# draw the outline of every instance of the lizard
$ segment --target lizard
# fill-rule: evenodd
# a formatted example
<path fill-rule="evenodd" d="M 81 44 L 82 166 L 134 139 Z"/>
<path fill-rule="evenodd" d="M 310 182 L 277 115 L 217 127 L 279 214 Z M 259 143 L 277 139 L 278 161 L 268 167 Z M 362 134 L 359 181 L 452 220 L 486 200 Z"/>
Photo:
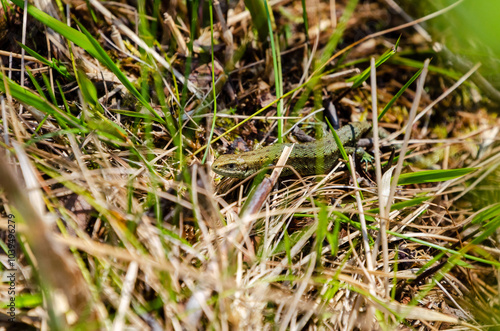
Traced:
<path fill-rule="evenodd" d="M 302 144 L 295 144 L 287 162 L 287 165 L 291 166 L 302 176 L 317 174 L 323 174 L 330 170 L 336 165 L 341 154 L 332 134 L 322 139 Z M 243 179 L 255 173 L 265 167 L 276 164 L 285 146 L 291 146 L 291 143 L 279 143 L 262 148 L 238 154 L 225 154 L 220 156 L 212 165 L 212 170 L 219 175 Z M 336 131 L 348 155 L 355 152 L 357 143 L 360 138 L 371 129 L 371 124 L 367 122 L 354 122 L 344 126 Z M 292 170 L 288 168 L 284 168 L 280 176 L 288 176 L 293 174 Z M 323 161 L 316 161 L 322 156 Z"/>

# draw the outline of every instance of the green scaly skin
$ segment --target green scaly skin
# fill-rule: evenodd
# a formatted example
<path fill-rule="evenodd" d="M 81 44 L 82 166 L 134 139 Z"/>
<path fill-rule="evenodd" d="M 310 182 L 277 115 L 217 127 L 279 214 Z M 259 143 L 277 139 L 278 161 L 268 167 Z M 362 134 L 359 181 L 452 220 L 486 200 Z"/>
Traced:
<path fill-rule="evenodd" d="M 293 167 L 300 175 L 304 176 L 316 174 L 323 174 L 329 171 L 336 165 L 341 154 L 335 141 L 331 133 L 329 136 L 320 140 L 302 144 L 295 144 L 286 165 Z M 216 173 L 223 176 L 239 178 L 245 178 L 268 166 L 275 165 L 280 157 L 285 146 L 293 146 L 289 143 L 283 143 L 269 146 L 253 151 L 245 152 L 238 154 L 228 154 L 222 155 L 212 164 L 212 170 Z M 371 129 L 371 125 L 367 122 L 356 122 L 344 126 L 340 129 L 336 131 L 345 149 L 348 154 L 353 153 L 360 138 Z M 288 168 L 284 168 L 280 176 L 288 176 L 293 174 L 292 170 Z"/>

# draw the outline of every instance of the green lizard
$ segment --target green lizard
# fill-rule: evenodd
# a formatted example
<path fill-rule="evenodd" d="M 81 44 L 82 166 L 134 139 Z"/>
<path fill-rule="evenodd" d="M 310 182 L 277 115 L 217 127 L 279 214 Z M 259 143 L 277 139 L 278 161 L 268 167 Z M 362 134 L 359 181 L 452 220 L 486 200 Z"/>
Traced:
<path fill-rule="evenodd" d="M 316 174 L 323 174 L 330 170 L 336 165 L 341 154 L 335 141 L 330 133 L 328 137 L 315 141 L 302 144 L 296 144 L 293 149 L 286 164 L 292 166 L 301 176 Z M 279 158 L 285 146 L 293 145 L 289 143 L 283 143 L 281 144 L 276 144 L 252 151 L 235 154 L 229 154 L 221 155 L 212 165 L 212 170 L 216 173 L 223 176 L 241 178 L 245 178 L 253 174 L 266 166 L 275 165 Z M 371 124 L 367 122 L 356 122 L 344 126 L 336 131 L 347 153 L 351 154 L 355 151 L 358 140 L 371 129 Z M 280 176 L 288 176 L 294 173 L 288 168 L 284 168 Z M 323 157 L 322 162 L 317 162 L 319 157 Z"/>

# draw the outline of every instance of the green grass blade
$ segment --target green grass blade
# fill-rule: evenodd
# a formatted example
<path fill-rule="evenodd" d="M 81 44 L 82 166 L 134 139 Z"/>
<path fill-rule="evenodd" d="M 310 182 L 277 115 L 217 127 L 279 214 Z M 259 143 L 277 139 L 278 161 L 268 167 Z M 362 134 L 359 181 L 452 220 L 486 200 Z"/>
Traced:
<path fill-rule="evenodd" d="M 68 72 L 66 67 L 61 64 L 63 63 L 58 62 L 57 64 L 53 62 L 46 59 L 30 48 L 29 47 L 18 42 L 19 46 L 23 48 L 26 52 L 35 58 L 39 61 L 55 70 L 68 79 L 71 79 L 72 77 Z"/>
<path fill-rule="evenodd" d="M 370 75 L 371 69 L 371 67 L 367 67 L 362 73 L 351 78 L 347 80 L 348 82 L 352 81 L 354 82 L 352 87 L 350 88 L 355 89 L 362 85 L 361 84 L 367 80 Z M 376 60 L 375 66 L 376 68 L 388 60 L 394 55 L 396 54 L 398 45 L 401 37 L 399 37 L 396 43 L 393 48 L 385 52 L 380 58 Z"/>
<path fill-rule="evenodd" d="M 404 92 L 420 75 L 423 69 L 424 68 L 420 68 L 417 72 L 393 97 L 387 104 L 384 108 L 380 113 L 377 120 L 381 120 L 382 118 L 394 103 Z"/>
<path fill-rule="evenodd" d="M 327 235 L 327 239 L 330 245 L 331 249 L 331 253 L 332 257 L 336 257 L 339 250 L 339 239 L 340 225 L 340 221 L 338 217 L 334 217 L 334 227 L 332 233 L 328 232 Z"/>
<path fill-rule="evenodd" d="M 428 200 L 432 198 L 433 197 L 427 196 L 425 197 L 419 197 L 409 200 L 396 203 L 391 205 L 391 211 L 396 210 L 400 210 L 406 208 L 412 207 L 418 205 L 419 205 L 423 202 Z M 379 213 L 379 208 L 376 208 L 365 211 L 367 213 L 375 214 Z"/>
<path fill-rule="evenodd" d="M 259 0 L 245 0 L 244 2 L 249 11 L 251 15 L 252 22 L 257 32 L 258 37 L 260 42 L 265 42 L 267 37 L 269 36 L 269 31 L 267 27 L 265 9 L 264 7 L 268 5 L 267 1 Z"/>
<path fill-rule="evenodd" d="M 486 220 L 497 216 L 500 215 L 500 202 L 489 207 L 481 212 L 475 216 L 471 224 L 475 224 L 482 223 Z"/>
<path fill-rule="evenodd" d="M 291 247 L 293 247 L 303 236 L 307 234 L 309 229 L 310 229 L 310 226 L 307 226 L 302 229 L 294 232 L 290 235 L 287 233 L 288 239 L 284 239 L 278 243 L 272 253 L 272 255 L 283 254 L 281 253 L 287 252 L 287 254 L 290 254 Z"/>
<path fill-rule="evenodd" d="M 323 71 L 323 67 L 329 62 L 331 57 L 333 53 L 336 49 L 339 42 L 344 32 L 347 27 L 347 23 L 352 16 L 356 7 L 358 3 L 358 0 L 349 0 L 345 7 L 344 11 L 342 15 L 334 32 L 328 41 L 321 56 L 319 66 L 320 64 L 320 70 L 316 73 L 318 74 Z"/>
<path fill-rule="evenodd" d="M 302 6 L 302 10 L 304 27 L 306 43 L 308 44 L 309 42 L 309 33 L 308 35 L 309 29 L 309 24 L 308 20 L 307 11 L 306 0 L 301 0 Z"/>
<path fill-rule="evenodd" d="M 318 225 L 316 231 L 315 249 L 317 254 L 317 258 L 320 259 L 324 240 L 327 234 L 328 220 L 328 215 L 326 206 L 323 204 L 319 204 L 320 208 L 320 210 L 318 214 Z"/>
<path fill-rule="evenodd" d="M 418 69 L 423 68 L 423 62 L 411 59 L 397 55 L 390 59 L 391 64 L 407 66 L 411 67 L 418 68 Z M 462 75 L 454 71 L 443 68 L 437 66 L 429 65 L 428 70 L 437 74 L 447 76 L 454 80 L 459 80 Z"/>
<path fill-rule="evenodd" d="M 133 118 L 135 118 L 144 119 L 149 121 L 154 120 L 154 116 L 153 118 L 150 114 L 133 111 L 122 109 L 106 109 L 109 111 L 113 113 L 119 114 Z"/>
<path fill-rule="evenodd" d="M 295 116 L 302 109 L 308 99 L 310 94 L 318 83 L 326 65 L 332 60 L 331 56 L 336 49 L 339 42 L 344 32 L 347 27 L 347 23 L 353 14 L 359 0 L 349 0 L 346 5 L 343 13 L 334 32 L 329 39 L 327 44 L 324 48 L 324 50 L 320 57 L 319 62 L 315 64 L 315 70 L 310 79 L 306 83 L 307 87 L 298 100 L 295 105 L 291 115 Z"/>
<path fill-rule="evenodd" d="M 18 45 L 23 48 L 26 52 L 39 61 L 48 66 L 52 66 L 52 63 L 27 46 L 19 42 L 18 41 Z"/>
<path fill-rule="evenodd" d="M 47 114 L 54 116 L 58 120 L 71 126 L 83 129 L 81 121 L 72 115 L 64 113 L 58 108 L 51 104 L 46 100 L 38 95 L 21 86 L 4 76 L 0 72 L 0 91 L 6 92 L 6 87 L 4 82 L 6 82 L 13 98 L 24 104 L 31 106 Z"/>
<path fill-rule="evenodd" d="M 337 133 L 334 129 L 331 123 L 327 119 L 326 121 L 329 127 L 339 150 L 344 160 L 348 161 L 349 159 L 347 154 L 339 137 Z M 350 174 L 351 172 L 351 168 L 349 162 L 346 162 L 346 165 L 349 171 Z M 361 199 L 363 199 L 363 195 L 361 191 L 359 191 L 359 192 Z"/>
<path fill-rule="evenodd" d="M 26 71 L 32 83 L 40 96 L 44 98 L 44 99 L 48 101 L 48 99 L 45 95 L 45 94 L 42 89 L 38 82 L 33 75 L 31 71 L 32 70 L 27 69 Z"/>
<path fill-rule="evenodd" d="M 98 106 L 99 104 L 98 100 L 97 91 L 93 83 L 88 79 L 86 75 L 82 70 L 78 70 L 77 73 L 78 80 L 78 84 L 84 100 L 94 108 Z"/>
<path fill-rule="evenodd" d="M 49 79 L 46 74 L 42 73 L 42 77 L 46 87 L 49 95 L 53 104 L 56 105 L 57 105 L 57 103 L 55 95 L 51 85 Z"/>
<path fill-rule="evenodd" d="M 412 173 L 402 174 L 399 178 L 398 185 L 404 185 L 425 183 L 445 181 L 460 177 L 477 170 L 477 168 L 461 168 L 459 169 L 430 170 L 429 170 Z"/>
<path fill-rule="evenodd" d="M 284 229 L 284 238 L 283 236 L 284 243 L 287 259 L 289 265 L 292 265 L 291 249 L 292 245 L 290 237 L 288 233 L 287 229 Z"/>
<path fill-rule="evenodd" d="M 396 237 L 400 238 L 417 243 L 425 246 L 430 247 L 449 254 L 462 256 L 470 260 L 488 264 L 500 267 L 500 262 L 492 260 L 488 260 L 481 258 L 468 254 L 463 254 L 455 250 L 440 246 L 441 245 L 431 243 L 421 239 L 408 236 L 396 232 L 390 231 L 386 231 L 387 233 Z"/>
<path fill-rule="evenodd" d="M 68 103 L 64 94 L 64 92 L 59 82 L 59 81 L 56 80 L 56 84 L 57 84 L 60 95 L 63 101 L 63 103 L 67 113 L 70 113 L 70 109 Z"/>
<path fill-rule="evenodd" d="M 31 16 L 39 21 L 43 24 L 70 40 L 87 51 L 91 55 L 94 57 L 99 58 L 99 54 L 92 44 L 84 34 L 76 30 L 57 20 L 30 4 L 28 4 L 27 11 Z M 24 2 L 21 0 L 13 0 L 12 2 L 18 6 L 22 9 L 24 9 Z"/>

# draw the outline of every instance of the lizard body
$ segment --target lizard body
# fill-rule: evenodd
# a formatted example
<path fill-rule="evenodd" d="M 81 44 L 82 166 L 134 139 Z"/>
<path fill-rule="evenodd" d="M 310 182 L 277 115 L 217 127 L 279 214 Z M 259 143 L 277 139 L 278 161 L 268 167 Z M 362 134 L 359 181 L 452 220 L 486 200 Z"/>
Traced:
<path fill-rule="evenodd" d="M 331 134 L 326 138 L 302 144 L 295 144 L 286 165 L 292 166 L 302 176 L 325 173 L 330 170 L 336 165 L 341 154 L 335 141 Z M 212 164 L 212 170 L 217 174 L 229 177 L 245 178 L 253 174 L 266 166 L 275 165 L 281 154 L 285 146 L 293 145 L 289 143 L 282 143 L 269 146 L 252 151 L 235 154 L 228 154 L 222 155 Z M 371 129 L 371 125 L 367 122 L 356 122 L 344 126 L 336 131 L 340 139 L 348 154 L 354 152 L 358 140 L 367 132 Z M 288 168 L 284 168 L 280 176 L 287 176 L 293 174 L 292 170 Z"/>

